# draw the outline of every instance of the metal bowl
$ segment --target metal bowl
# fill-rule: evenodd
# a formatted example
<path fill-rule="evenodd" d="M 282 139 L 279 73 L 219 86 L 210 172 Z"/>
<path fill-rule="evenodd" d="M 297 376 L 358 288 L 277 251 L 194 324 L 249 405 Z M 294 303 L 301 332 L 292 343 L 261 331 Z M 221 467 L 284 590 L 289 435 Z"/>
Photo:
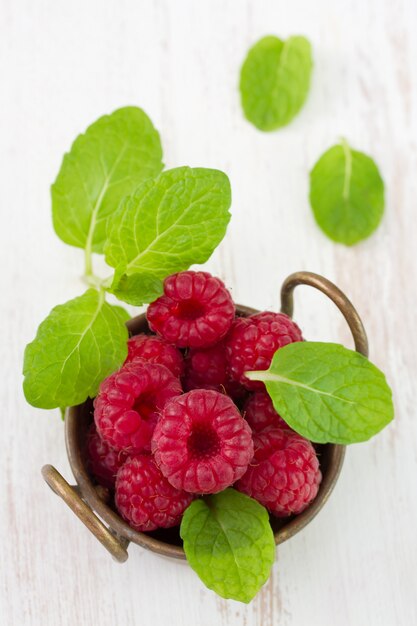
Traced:
<path fill-rule="evenodd" d="M 45 465 L 42 469 L 42 475 L 50 487 L 58 494 L 112 555 L 117 561 L 122 562 L 128 558 L 127 546 L 131 542 L 164 556 L 180 559 L 186 559 L 178 529 L 161 529 L 148 533 L 136 532 L 117 514 L 107 490 L 95 484 L 86 467 L 84 451 L 84 444 L 87 430 L 93 418 L 92 401 L 88 400 L 83 404 L 69 408 L 66 413 L 65 422 L 65 433 L 68 458 L 77 484 L 71 487 L 53 466 Z M 330 444 L 316 446 L 323 478 L 316 498 L 303 513 L 290 518 L 280 519 L 270 516 L 276 544 L 280 544 L 293 536 L 305 527 L 316 515 L 324 505 L 334 487 L 340 473 L 345 453 L 345 446 Z M 281 311 L 292 317 L 293 310 L 293 292 L 295 287 L 300 284 L 310 285 L 325 293 L 341 310 L 352 332 L 356 350 L 367 356 L 368 348 L 366 334 L 362 323 L 354 307 L 344 294 L 332 283 L 319 275 L 308 272 L 298 272 L 288 277 L 284 282 L 281 291 Z M 130 320 L 128 326 L 131 335 L 143 332 L 149 332 L 146 316 L 142 314 Z M 257 312 L 253 309 L 237 305 L 237 314 L 244 317 Z"/>

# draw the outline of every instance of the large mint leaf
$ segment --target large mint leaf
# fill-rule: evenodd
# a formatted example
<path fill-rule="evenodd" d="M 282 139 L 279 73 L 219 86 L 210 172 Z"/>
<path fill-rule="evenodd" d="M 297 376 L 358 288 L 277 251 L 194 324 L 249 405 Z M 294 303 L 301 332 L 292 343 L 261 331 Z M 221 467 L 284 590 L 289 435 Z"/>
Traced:
<path fill-rule="evenodd" d="M 229 180 L 225 174 L 217 170 L 198 168 L 181 167 L 163 172 L 158 177 L 146 181 L 140 185 L 134 193 L 123 201 L 109 223 L 108 236 L 105 247 L 106 260 L 109 265 L 117 268 L 118 275 L 146 274 L 161 279 L 170 274 L 186 269 L 192 264 L 205 262 L 224 236 L 230 217 L 231 192 Z"/>
<path fill-rule="evenodd" d="M 180 531 L 184 544 L 184 548 L 188 562 L 208 588 L 225 598 L 231 598 L 248 604 L 268 578 L 275 556 L 275 542 L 266 509 L 254 500 L 243 494 L 232 489 L 228 489 L 220 493 L 196 500 L 188 507 L 184 514 Z"/>
<path fill-rule="evenodd" d="M 77 137 L 72 146 L 70 152 L 65 155 L 59 173 L 52 187 L 52 207 L 54 228 L 58 236 L 68 244 L 97 252 L 102 252 L 105 236 L 107 219 L 117 208 L 121 199 L 135 189 L 142 181 L 159 173 L 162 169 L 162 150 L 159 135 L 148 116 L 138 107 L 126 107 L 117 110 L 110 115 L 103 116 L 91 125 L 84 134 Z"/>
<path fill-rule="evenodd" d="M 384 208 L 384 184 L 375 162 L 368 156 L 361 152 L 352 149 L 344 139 L 340 144 L 332 147 L 325 152 L 317 162 L 310 173 L 310 201 L 316 221 L 320 227 L 330 239 L 348 245 L 352 245 L 368 237 L 377 227 L 382 219 Z"/>
<path fill-rule="evenodd" d="M 24 358 L 24 391 L 27 401 L 34 406 L 47 409 L 75 405 L 96 394 L 100 382 L 122 364 L 127 354 L 127 345 L 128 333 L 125 323 L 129 317 L 124 308 L 112 306 L 104 301 L 104 294 L 91 288 L 81 296 L 55 307 L 44 321 L 40 324 L 36 337 L 26 348 Z"/>
<path fill-rule="evenodd" d="M 393 419 L 392 393 L 383 373 L 365 357 L 338 344 L 314 342 L 296 342 L 277 350 L 268 371 L 246 372 L 249 379 L 263 381 L 277 411 L 292 428 L 305 437 L 315 442 L 347 444 L 364 441 L 377 433 Z"/>
<path fill-rule="evenodd" d="M 311 45 L 305 37 L 299 36 L 294 36 L 284 41 L 274 36 L 267 36 L 258 41 L 249 51 L 241 70 L 240 84 L 241 100 L 245 116 L 251 122 L 259 129 L 265 131 L 271 131 L 286 125 L 292 120 L 302 107 L 309 92 L 312 67 Z"/>

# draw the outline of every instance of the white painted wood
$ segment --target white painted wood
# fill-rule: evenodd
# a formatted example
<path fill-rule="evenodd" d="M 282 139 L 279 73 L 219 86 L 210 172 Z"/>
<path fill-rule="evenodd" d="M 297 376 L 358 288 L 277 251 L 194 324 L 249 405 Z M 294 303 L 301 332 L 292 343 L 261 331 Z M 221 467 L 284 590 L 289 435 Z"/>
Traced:
<path fill-rule="evenodd" d="M 416 307 L 417 85 L 415 76 L 417 5 L 411 0 L 326 1 L 208 0 L 89 0 L 2 0 L 0 4 L 0 58 L 1 260 L 2 278 L 0 360 L 2 364 L 1 395 L 1 515 L 0 622 L 6 626 L 163 625 L 269 625 L 408 626 L 417 623 L 416 576 L 417 554 L 417 431 L 416 396 L 417 360 Z M 317 271 L 336 281 L 353 299 L 367 326 L 373 360 L 386 371 L 395 391 L 397 421 L 372 442 L 350 448 L 338 486 L 322 513 L 303 533 L 279 548 L 272 578 L 250 606 L 220 600 L 204 588 L 189 567 L 162 559 L 131 545 L 128 563 L 118 566 L 41 481 L 40 466 L 51 461 L 70 479 L 58 412 L 40 412 L 24 404 L 20 373 L 23 348 L 52 306 L 81 292 L 82 252 L 62 244 L 52 232 L 49 186 L 72 139 L 99 115 L 129 103 L 140 105 L 150 114 L 162 136 L 167 167 L 185 164 L 219 167 L 229 173 L 234 191 L 233 218 L 227 238 L 207 266 L 230 284 L 237 301 L 262 308 L 276 307 L 280 281 L 289 273 L 302 268 Z M 332 244 L 315 226 L 308 204 L 308 172 L 317 157 L 341 135 L 377 159 L 387 185 L 387 210 L 382 226 L 370 240 L 351 249 Z M 261 134 L 243 120 L 236 88 L 239 66 L 250 44 L 266 33 L 307 35 L 314 45 L 314 79 L 308 103 L 295 121 L 281 132 Z M 340 315 L 320 296 L 300 288 L 296 301 L 296 317 L 309 337 L 351 342 Z"/>

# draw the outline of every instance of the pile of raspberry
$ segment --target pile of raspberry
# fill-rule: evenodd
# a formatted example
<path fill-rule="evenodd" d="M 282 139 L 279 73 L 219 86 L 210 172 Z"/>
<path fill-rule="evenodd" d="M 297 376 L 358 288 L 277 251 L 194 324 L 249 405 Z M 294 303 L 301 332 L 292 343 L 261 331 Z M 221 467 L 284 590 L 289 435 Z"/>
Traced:
<path fill-rule="evenodd" d="M 274 516 L 285 517 L 302 512 L 316 496 L 321 479 L 318 457 L 312 444 L 289 428 L 275 410 L 263 383 L 249 380 L 245 375 L 246 371 L 267 369 L 276 350 L 290 343 L 303 340 L 300 329 L 290 318 L 281 313 L 265 312 L 245 317 L 237 316 L 231 296 L 221 280 L 205 272 L 184 271 L 170 276 L 164 281 L 164 294 L 147 307 L 148 334 L 138 334 L 128 339 L 128 355 L 122 367 L 102 382 L 94 404 L 94 420 L 87 437 L 86 452 L 89 471 L 100 485 L 110 490 L 118 513 L 137 531 L 149 531 L 178 525 L 185 510 L 194 498 L 219 492 L 231 486 L 256 499 Z"/>

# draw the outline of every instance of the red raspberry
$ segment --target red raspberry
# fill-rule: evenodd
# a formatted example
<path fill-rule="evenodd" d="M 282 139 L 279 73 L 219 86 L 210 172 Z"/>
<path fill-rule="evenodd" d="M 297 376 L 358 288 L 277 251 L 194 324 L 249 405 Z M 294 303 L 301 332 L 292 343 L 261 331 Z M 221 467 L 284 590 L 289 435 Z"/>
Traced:
<path fill-rule="evenodd" d="M 174 376 L 179 377 L 182 375 L 184 367 L 182 353 L 173 345 L 168 343 L 161 338 L 153 335 L 147 335 L 142 333 L 131 337 L 128 341 L 128 354 L 125 363 L 129 362 L 136 358 L 141 358 L 148 362 L 161 364 L 168 368 L 172 372 Z"/>
<path fill-rule="evenodd" d="M 185 510 L 194 498 L 191 494 L 175 489 L 161 473 L 151 456 L 145 455 L 138 455 L 127 460 L 117 474 L 115 501 L 117 509 L 124 519 L 128 521 L 131 527 L 139 531 L 151 531 L 157 528 L 168 528 L 178 525 Z"/>
<path fill-rule="evenodd" d="M 217 390 L 221 391 L 220 387 L 225 385 L 227 378 L 227 374 L 226 370 L 227 366 L 225 347 L 223 341 L 208 348 L 191 348 L 187 356 L 185 363 L 184 389 L 188 390 L 200 388 Z"/>
<path fill-rule="evenodd" d="M 151 437 L 160 413 L 167 401 L 183 392 L 179 381 L 165 366 L 146 362 L 138 359 L 126 364 L 119 370 L 110 376 L 101 383 L 99 393 L 94 402 L 94 419 L 100 436 L 111 446 L 117 450 L 125 450 L 130 453 L 137 453 L 150 448 Z"/>
<path fill-rule="evenodd" d="M 253 455 L 253 446 L 250 428 L 230 398 L 212 390 L 194 390 L 174 399 L 166 405 L 155 430 L 152 442 L 152 450 L 155 455 L 155 459 L 162 472 L 174 487 L 194 493 L 216 493 L 231 485 L 244 474 Z"/>
<path fill-rule="evenodd" d="M 242 397 L 246 391 L 240 384 L 230 380 L 227 374 L 227 364 L 225 344 L 223 341 L 208 348 L 191 348 L 185 360 L 185 374 L 183 380 L 184 389 L 188 391 L 194 389 L 212 389 L 222 393 L 226 393 L 235 399 Z"/>
<path fill-rule="evenodd" d="M 274 354 L 276 350 L 290 343 L 303 340 L 301 332 L 297 325 L 287 315 L 280 313 L 264 312 L 245 318 L 238 318 L 234 321 L 226 342 L 226 348 L 229 373 L 232 379 L 244 385 L 249 390 L 265 390 L 264 384 L 259 381 L 251 381 L 244 375 L 245 371 L 262 370 L 268 369 Z"/>
<path fill-rule="evenodd" d="M 235 486 L 240 491 L 252 497 L 262 504 L 273 514 L 278 517 L 285 517 L 302 512 L 316 496 L 322 477 L 317 456 L 313 446 L 310 442 L 294 432 L 287 429 L 275 428 L 269 428 L 260 433 L 253 435 L 255 451 L 253 460 L 244 476 Z"/>
<path fill-rule="evenodd" d="M 99 484 L 110 489 L 114 489 L 115 484 L 116 474 L 127 458 L 127 454 L 122 451 L 119 452 L 111 448 L 98 434 L 94 422 L 87 433 L 86 444 L 87 466 Z"/>
<path fill-rule="evenodd" d="M 271 399 L 267 392 L 259 391 L 250 395 L 243 407 L 243 414 L 245 418 L 254 432 L 260 432 L 266 428 L 270 427 L 289 428 L 287 424 L 279 414 L 275 410 Z"/>
<path fill-rule="evenodd" d="M 220 279 L 216 278 L 205 272 L 184 271 L 170 276 L 164 280 L 164 295 L 148 306 L 147 317 L 150 328 L 163 337 L 167 341 L 179 347 L 206 347 L 214 344 L 222 339 L 230 328 L 235 312 L 235 308 L 229 293 Z"/>

